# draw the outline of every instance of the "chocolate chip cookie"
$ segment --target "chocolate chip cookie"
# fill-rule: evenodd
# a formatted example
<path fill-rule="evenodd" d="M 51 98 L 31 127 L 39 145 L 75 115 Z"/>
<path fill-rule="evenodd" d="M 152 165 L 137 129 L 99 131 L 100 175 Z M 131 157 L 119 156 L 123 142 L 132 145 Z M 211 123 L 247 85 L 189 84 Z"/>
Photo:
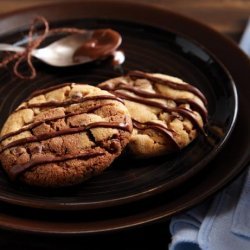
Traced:
<path fill-rule="evenodd" d="M 43 187 L 60 187 L 78 184 L 91 177 L 100 173 L 105 170 L 122 151 L 129 141 L 132 130 L 132 122 L 127 109 L 120 98 L 113 95 L 108 92 L 92 86 L 82 84 L 68 83 L 58 86 L 56 86 L 35 92 L 31 97 L 24 102 L 9 116 L 2 129 L 0 142 L 1 146 L 0 151 L 0 158 L 3 167 L 12 180 L 19 180 L 28 184 Z"/>
<path fill-rule="evenodd" d="M 131 139 L 129 145 L 130 150 L 137 156 L 144 157 L 155 156 L 177 151 L 185 147 L 196 138 L 199 131 L 203 132 L 203 127 L 207 120 L 207 101 L 203 94 L 195 87 L 177 78 L 161 74 L 153 74 L 137 71 L 133 71 L 124 76 L 115 78 L 99 84 L 100 88 L 106 90 L 120 98 L 124 99 L 126 105 L 133 120 L 134 127 Z"/>

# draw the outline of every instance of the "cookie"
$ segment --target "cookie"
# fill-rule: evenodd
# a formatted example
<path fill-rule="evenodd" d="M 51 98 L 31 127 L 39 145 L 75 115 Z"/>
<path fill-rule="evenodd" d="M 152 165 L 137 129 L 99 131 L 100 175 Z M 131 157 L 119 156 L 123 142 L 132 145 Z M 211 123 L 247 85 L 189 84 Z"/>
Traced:
<path fill-rule="evenodd" d="M 72 185 L 80 183 L 87 179 L 104 171 L 122 151 L 129 141 L 132 130 L 132 123 L 127 109 L 124 105 L 122 100 L 108 92 L 92 86 L 82 84 L 68 83 L 63 85 L 53 87 L 35 92 L 31 97 L 20 105 L 9 117 L 2 128 L 0 141 L 1 145 L 0 152 L 0 158 L 3 167 L 12 180 L 19 180 L 28 184 L 43 187 L 60 187 Z"/>
<path fill-rule="evenodd" d="M 124 99 L 125 104 L 128 109 L 133 121 L 133 131 L 129 145 L 129 149 L 136 155 L 140 157 L 146 157 L 160 155 L 178 151 L 186 146 L 195 139 L 200 131 L 203 132 L 203 127 L 207 120 L 207 108 L 206 110 L 207 101 L 203 94 L 195 87 L 182 81 L 181 79 L 166 75 L 145 73 L 140 71 L 133 71 L 124 76 L 115 78 L 99 84 L 100 89 L 106 90 L 120 98 Z"/>

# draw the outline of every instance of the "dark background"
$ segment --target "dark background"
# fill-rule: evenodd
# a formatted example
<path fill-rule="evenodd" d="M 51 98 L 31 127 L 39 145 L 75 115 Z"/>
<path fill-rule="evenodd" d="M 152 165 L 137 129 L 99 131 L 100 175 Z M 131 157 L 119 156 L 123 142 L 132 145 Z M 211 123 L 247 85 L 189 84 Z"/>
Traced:
<path fill-rule="evenodd" d="M 196 19 L 205 23 L 211 27 L 224 34 L 231 37 L 236 41 L 238 41 L 243 30 L 246 22 L 250 14 L 250 0 L 133 0 L 113 0 L 114 2 L 119 1 L 125 2 L 127 1 L 147 3 L 153 4 L 164 7 L 174 11 Z M 75 1 L 67 0 L 4 0 L 0 0 L 0 14 L 5 13 L 27 7 L 45 4 L 54 3 L 72 2 Z"/>

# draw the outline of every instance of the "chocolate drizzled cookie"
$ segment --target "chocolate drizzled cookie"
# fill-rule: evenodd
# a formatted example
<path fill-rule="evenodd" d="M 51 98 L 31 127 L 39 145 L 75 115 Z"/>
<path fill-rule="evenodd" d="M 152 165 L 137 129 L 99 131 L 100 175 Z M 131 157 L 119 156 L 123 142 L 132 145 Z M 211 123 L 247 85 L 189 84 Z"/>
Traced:
<path fill-rule="evenodd" d="M 198 132 L 203 132 L 203 127 L 207 120 L 207 101 L 204 95 L 195 87 L 177 78 L 160 74 L 151 74 L 138 71 L 132 71 L 125 76 L 112 79 L 98 85 L 101 89 L 106 90 L 124 100 L 125 104 L 128 109 L 133 121 L 134 130 L 129 145 L 130 150 L 138 156 L 143 157 L 155 156 L 177 151 L 185 147 L 197 137 Z"/>
<path fill-rule="evenodd" d="M 132 130 L 132 123 L 127 109 L 120 98 L 98 88 L 89 85 L 69 83 L 38 91 L 31 95 L 31 97 L 20 105 L 10 116 L 2 128 L 0 141 L 1 145 L 0 150 L 0 158 L 3 167 L 12 180 L 19 180 L 31 185 L 46 187 L 59 187 L 77 184 L 105 170 L 120 153 L 129 141 Z"/>

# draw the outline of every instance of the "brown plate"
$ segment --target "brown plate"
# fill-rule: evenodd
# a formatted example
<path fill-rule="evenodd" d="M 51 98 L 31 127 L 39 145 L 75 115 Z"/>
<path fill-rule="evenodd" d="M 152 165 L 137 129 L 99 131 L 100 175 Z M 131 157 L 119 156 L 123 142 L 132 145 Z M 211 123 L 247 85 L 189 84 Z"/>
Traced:
<path fill-rule="evenodd" d="M 217 191 L 231 180 L 245 167 L 249 160 L 250 132 L 249 134 L 250 119 L 247 111 L 250 104 L 250 90 L 248 86 L 250 75 L 250 64 L 248 58 L 229 40 L 203 25 L 194 21 L 167 11 L 153 7 L 134 4 L 116 3 L 96 3 L 92 1 L 88 3 L 71 4 L 60 6 L 36 8 L 3 17 L 0 23 L 1 31 L 8 30 L 11 36 L 22 23 L 27 23 L 35 13 L 44 15 L 55 21 L 91 17 L 99 16 L 109 23 L 109 19 L 128 21 L 145 25 L 150 25 L 152 29 L 159 29 L 168 33 L 170 29 L 175 34 L 179 33 L 183 37 L 189 37 L 188 41 L 197 41 L 191 44 L 201 44 L 205 51 L 210 51 L 209 55 L 214 54 L 218 60 L 222 62 L 225 68 L 231 75 L 239 90 L 239 114 L 235 128 L 221 152 L 204 168 L 187 181 L 164 193 L 125 205 L 82 212 L 82 211 L 48 211 L 39 209 L 23 208 L 9 205 L 2 203 L 0 207 L 0 227 L 9 229 L 40 233 L 65 234 L 77 234 L 109 231 L 136 226 L 166 218 L 198 203 Z M 28 88 L 33 89 L 37 88 L 37 84 L 44 82 L 38 78 L 38 82 L 34 85 L 30 84 Z M 22 100 L 22 95 L 14 101 L 15 105 Z M 51 74 L 55 74 L 54 69 L 45 67 Z M 12 87 L 20 81 L 10 78 L 13 82 Z M 29 90 L 23 83 L 26 95 Z M 44 65 L 40 70 L 45 70 Z M 56 77 L 62 77 L 59 73 Z M 73 209 L 75 206 L 67 206 Z M 203 91 L 209 87 L 204 87 Z M 9 110 L 9 106 L 4 106 Z M 52 199 L 57 202 L 56 198 Z M 209 90 L 213 92 L 217 90 Z"/>
<path fill-rule="evenodd" d="M 208 50 L 204 44 L 189 34 L 188 27 L 192 28 L 192 22 L 184 20 L 180 17 L 167 12 L 164 18 L 156 17 L 158 12 L 162 14 L 166 12 L 154 8 L 137 5 L 102 3 L 95 4 L 91 2 L 75 4 L 55 5 L 33 9 L 2 17 L 0 25 L 0 36 L 1 42 L 12 43 L 16 42 L 20 45 L 26 42 L 27 27 L 36 13 L 43 15 L 51 21 L 51 25 L 55 27 L 70 26 L 85 28 L 103 28 L 107 27 L 115 29 L 121 33 L 123 38 L 122 50 L 126 53 L 126 60 L 122 68 L 114 68 L 108 60 L 64 69 L 54 68 L 37 61 L 35 62 L 35 66 L 38 70 L 37 78 L 32 81 L 23 81 L 14 77 L 11 71 L 1 70 L 0 107 L 1 116 L 0 125 L 4 123 L 10 112 L 34 90 L 68 81 L 95 84 L 134 69 L 150 72 L 160 72 L 176 76 L 194 84 L 206 95 L 209 105 L 209 126 L 208 131 L 210 144 L 202 135 L 189 146 L 177 154 L 146 160 L 137 160 L 126 157 L 118 159 L 110 168 L 101 175 L 90 180 L 77 187 L 50 191 L 37 189 L 10 183 L 2 171 L 0 178 L 0 200 L 8 203 L 37 208 L 60 210 L 78 210 L 109 207 L 133 202 L 159 194 L 175 187 L 182 187 L 187 180 L 198 173 L 214 158 L 228 138 L 232 130 L 236 117 L 238 107 L 236 90 L 233 80 L 228 71 L 214 55 L 213 50 Z M 179 28 L 186 25 L 185 33 Z M 221 134 L 214 134 L 219 130 Z"/>
<path fill-rule="evenodd" d="M 76 211 L 72 212 L 52 211 L 25 208 L 7 205 L 3 203 L 0 207 L 0 227 L 5 229 L 17 231 L 28 232 L 43 234 L 58 234 L 62 235 L 91 234 L 99 232 L 107 232 L 140 226 L 166 219 L 173 215 L 201 202 L 224 186 L 244 168 L 249 160 L 250 134 L 249 131 L 250 121 L 248 113 L 246 111 L 249 106 L 249 100 L 247 100 L 243 94 L 240 103 L 240 111 L 236 126 L 228 142 L 217 157 L 198 175 L 191 179 L 183 185 L 159 196 L 127 205 L 120 206 L 89 211 Z M 225 40 L 217 37 L 216 41 L 220 44 L 234 50 L 233 54 L 242 67 L 242 72 L 248 74 L 250 65 L 246 58 L 243 55 L 234 45 L 225 43 Z M 235 73 L 236 79 L 239 83 L 239 88 L 242 92 L 247 89 L 247 81 Z M 194 25 L 202 33 L 205 31 L 198 25 Z M 228 63 L 228 68 L 234 64 Z"/>

